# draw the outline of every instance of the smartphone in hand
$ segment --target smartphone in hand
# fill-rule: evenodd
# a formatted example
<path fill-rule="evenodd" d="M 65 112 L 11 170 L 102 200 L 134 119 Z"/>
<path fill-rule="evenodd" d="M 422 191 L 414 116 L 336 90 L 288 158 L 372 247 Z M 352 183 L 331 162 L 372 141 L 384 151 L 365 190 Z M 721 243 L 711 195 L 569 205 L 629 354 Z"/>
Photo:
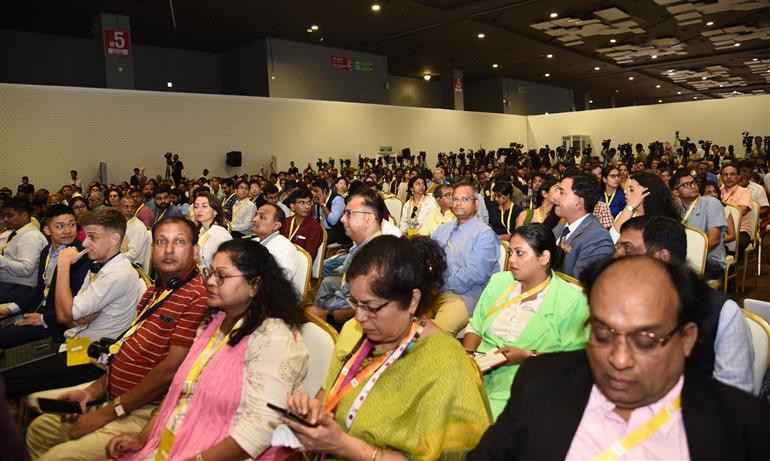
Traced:
<path fill-rule="evenodd" d="M 319 424 L 312 424 L 307 421 L 301 417 L 293 413 L 289 410 L 278 406 L 268 402 L 267 407 L 282 414 L 282 415 L 291 420 L 299 423 L 305 426 L 310 427 L 317 427 Z"/>
<path fill-rule="evenodd" d="M 42 398 L 38 398 L 38 406 L 43 413 L 68 414 L 83 414 L 82 408 L 78 402 L 65 400 Z"/>

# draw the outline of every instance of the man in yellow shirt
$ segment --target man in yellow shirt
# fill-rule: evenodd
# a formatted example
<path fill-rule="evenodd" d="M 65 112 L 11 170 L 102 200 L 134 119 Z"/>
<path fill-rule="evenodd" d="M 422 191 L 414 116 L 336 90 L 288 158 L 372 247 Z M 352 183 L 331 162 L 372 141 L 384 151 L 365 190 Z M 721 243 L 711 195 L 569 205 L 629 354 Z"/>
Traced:
<path fill-rule="evenodd" d="M 427 216 L 422 226 L 418 229 L 418 233 L 422 235 L 431 236 L 438 227 L 445 223 L 457 219 L 451 210 L 452 204 L 453 186 L 443 184 L 436 187 L 433 194 L 438 204 L 440 206 Z"/>

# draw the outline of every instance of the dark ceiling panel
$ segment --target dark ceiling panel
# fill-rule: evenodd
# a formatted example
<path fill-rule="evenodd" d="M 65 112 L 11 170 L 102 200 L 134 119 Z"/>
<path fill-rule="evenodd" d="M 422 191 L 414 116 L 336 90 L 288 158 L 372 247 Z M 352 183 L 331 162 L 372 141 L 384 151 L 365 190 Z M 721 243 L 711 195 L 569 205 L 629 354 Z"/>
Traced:
<path fill-rule="evenodd" d="M 619 105 L 723 96 L 737 92 L 770 91 L 770 82 L 761 63 L 770 59 L 770 5 L 751 10 L 743 0 L 728 2 L 669 0 L 481 0 L 373 0 L 369 2 L 336 0 L 189 0 L 185 1 L 143 0 L 4 0 L 0 5 L 0 28 L 13 29 L 88 38 L 93 36 L 92 20 L 100 11 L 130 16 L 134 43 L 213 52 L 220 52 L 265 36 L 387 55 L 391 74 L 419 77 L 428 71 L 437 76 L 447 66 L 462 69 L 468 81 L 504 76 L 565 87 L 585 93 L 594 101 L 614 101 Z M 376 1 L 382 6 L 380 12 L 373 12 L 370 7 Z M 312 25 L 320 26 L 317 31 L 306 31 Z"/>

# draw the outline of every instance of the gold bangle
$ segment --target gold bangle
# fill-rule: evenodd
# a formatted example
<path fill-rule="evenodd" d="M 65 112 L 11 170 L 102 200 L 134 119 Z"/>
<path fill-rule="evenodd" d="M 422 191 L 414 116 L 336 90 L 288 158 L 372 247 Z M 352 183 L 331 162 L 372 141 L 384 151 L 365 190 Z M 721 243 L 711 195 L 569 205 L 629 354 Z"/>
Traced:
<path fill-rule="evenodd" d="M 380 448 L 376 446 L 374 446 L 374 448 L 370 457 L 369 461 L 375 461 L 378 453 L 380 450 Z"/>

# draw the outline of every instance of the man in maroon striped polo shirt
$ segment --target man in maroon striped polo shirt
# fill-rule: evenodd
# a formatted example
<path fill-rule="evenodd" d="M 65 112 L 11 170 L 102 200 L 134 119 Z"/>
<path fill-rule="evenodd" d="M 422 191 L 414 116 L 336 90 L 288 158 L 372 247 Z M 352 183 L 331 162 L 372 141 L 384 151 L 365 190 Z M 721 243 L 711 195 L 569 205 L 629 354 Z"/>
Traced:
<path fill-rule="evenodd" d="M 93 460 L 106 459 L 105 445 L 114 434 L 122 432 L 138 432 L 143 428 L 164 396 L 177 369 L 184 359 L 195 337 L 196 331 L 206 309 L 207 294 L 205 280 L 197 271 L 195 262 L 198 257 L 197 234 L 192 223 L 185 218 L 164 218 L 153 229 L 152 264 L 158 273 L 158 281 L 146 291 L 137 307 L 137 317 L 132 326 L 110 349 L 112 357 L 107 373 L 85 389 L 66 392 L 57 398 L 79 402 L 84 411 L 88 402 L 105 398 L 107 404 L 82 416 L 68 415 L 62 418 L 46 413 L 32 422 L 27 433 L 27 445 L 33 459 L 58 460 Z"/>

